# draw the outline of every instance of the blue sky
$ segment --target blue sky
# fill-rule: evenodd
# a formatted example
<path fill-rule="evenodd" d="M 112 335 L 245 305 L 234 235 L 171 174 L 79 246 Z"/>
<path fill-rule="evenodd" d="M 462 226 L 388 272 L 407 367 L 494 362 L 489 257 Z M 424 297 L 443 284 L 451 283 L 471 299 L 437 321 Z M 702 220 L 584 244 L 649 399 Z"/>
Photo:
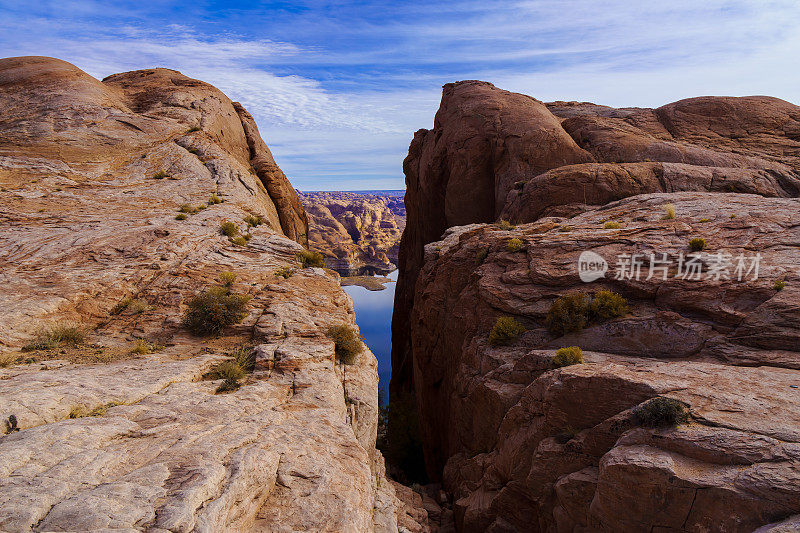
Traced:
<path fill-rule="evenodd" d="M 443 83 L 462 79 L 480 79 L 545 100 L 581 100 L 616 106 L 656 106 L 689 96 L 769 94 L 800 104 L 800 2 L 793 0 L 727 0 L 643 2 L 609 0 L 436 2 L 376 1 L 343 2 L 115 1 L 74 0 L 25 2 L 0 0 L 0 56 L 49 55 L 69 61 L 97 77 L 128 70 L 160 66 L 172 68 L 216 85 L 232 98 L 241 101 L 254 115 L 277 160 L 296 187 L 305 190 L 403 189 L 402 162 L 415 129 L 431 127 Z"/>

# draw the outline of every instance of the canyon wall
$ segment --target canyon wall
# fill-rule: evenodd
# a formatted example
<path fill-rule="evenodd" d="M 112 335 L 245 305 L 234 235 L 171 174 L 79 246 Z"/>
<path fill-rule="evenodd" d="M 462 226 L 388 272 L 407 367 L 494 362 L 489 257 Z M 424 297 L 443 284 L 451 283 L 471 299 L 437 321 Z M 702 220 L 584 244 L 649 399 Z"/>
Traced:
<path fill-rule="evenodd" d="M 0 529 L 5 531 L 126 530 L 179 531 L 370 531 L 427 530 L 425 510 L 403 487 L 401 499 L 384 475 L 383 460 L 376 448 L 378 363 L 365 345 L 350 364 L 342 364 L 326 331 L 332 326 L 356 327 L 352 302 L 335 279 L 319 268 L 299 268 L 296 257 L 307 241 L 307 218 L 291 185 L 275 163 L 249 114 L 214 87 L 165 68 L 117 74 L 99 82 L 71 64 L 51 58 L 27 57 L 0 60 L 0 268 L 0 425 Z M 243 319 L 212 337 L 190 335 L 182 321 L 188 302 L 211 287 L 214 294 L 240 295 L 247 303 Z M 227 393 L 217 368 L 238 352 L 255 356 L 254 364 Z"/>
<path fill-rule="evenodd" d="M 348 271 L 357 272 L 365 268 L 386 271 L 394 270 L 398 261 L 399 242 L 405 226 L 406 213 L 402 197 L 389 194 L 320 191 L 299 193 L 309 218 L 309 247 L 323 254 L 326 266 L 343 272 Z"/>
<path fill-rule="evenodd" d="M 576 102 L 543 103 L 478 81 L 446 84 L 433 129 L 416 132 L 405 161 L 407 225 L 400 248 L 400 270 L 393 323 L 392 397 L 415 394 L 428 474 L 449 491 L 459 531 L 751 531 L 759 527 L 790 532 L 800 524 L 800 420 L 796 415 L 800 401 L 800 246 L 800 108 L 772 97 L 695 98 L 653 109 L 618 109 Z M 626 300 L 628 309 L 618 317 L 590 320 L 558 332 L 546 320 L 558 297 L 580 294 L 590 301 L 603 290 L 613 290 Z M 688 409 L 690 420 L 675 427 L 642 427 L 633 413 L 656 397 L 675 399 Z M 577 259 L 587 251 L 607 261 L 608 272 L 588 284 L 580 279 Z M 552 359 L 558 347 L 581 346 L 585 362 L 555 369 Z M 520 328 L 504 342 L 488 342 L 499 317 L 512 317 Z M 687 276 L 687 262 L 699 245 L 693 272 Z M 690 239 L 705 239 L 691 250 Z"/>

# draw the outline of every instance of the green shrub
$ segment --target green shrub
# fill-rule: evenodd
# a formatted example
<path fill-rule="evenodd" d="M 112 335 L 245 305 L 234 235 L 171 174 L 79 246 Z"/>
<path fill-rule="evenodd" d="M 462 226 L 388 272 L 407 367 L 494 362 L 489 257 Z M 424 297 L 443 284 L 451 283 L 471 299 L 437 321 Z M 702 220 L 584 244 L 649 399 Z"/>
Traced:
<path fill-rule="evenodd" d="M 662 397 L 657 397 L 635 408 L 632 413 L 634 421 L 639 425 L 649 427 L 674 427 L 681 423 L 686 422 L 689 416 L 686 406 L 681 402 L 674 399 Z"/>
<path fill-rule="evenodd" d="M 179 213 L 179 214 L 175 216 L 175 220 L 179 220 L 180 221 L 185 220 L 187 219 L 187 215 L 184 213 Z"/>
<path fill-rule="evenodd" d="M 8 418 L 5 423 L 5 434 L 8 434 L 19 431 L 18 425 L 18 421 L 15 415 L 11 414 Z"/>
<path fill-rule="evenodd" d="M 81 344 L 85 339 L 85 333 L 82 329 L 75 325 L 65 323 L 58 324 L 48 329 L 40 331 L 34 340 L 22 348 L 22 351 L 26 351 L 47 350 L 54 349 L 67 345 L 75 346 Z"/>
<path fill-rule="evenodd" d="M 236 274 L 231 271 L 223 271 L 219 273 L 218 278 L 220 282 L 224 287 L 229 288 L 233 285 L 236 279 Z"/>
<path fill-rule="evenodd" d="M 326 335 L 335 342 L 335 354 L 338 361 L 345 364 L 352 364 L 356 361 L 356 357 L 364 349 L 360 337 L 353 328 L 345 324 L 329 327 L 326 333 Z"/>
<path fill-rule="evenodd" d="M 146 311 L 150 308 L 146 300 L 129 297 L 125 297 L 117 303 L 110 313 L 114 315 L 120 314 L 124 312 L 127 312 L 131 314 L 139 314 Z"/>
<path fill-rule="evenodd" d="M 245 236 L 239 235 L 229 239 L 232 244 L 239 246 L 246 246 L 248 241 L 248 240 Z"/>
<path fill-rule="evenodd" d="M 669 203 L 664 205 L 664 208 L 665 214 L 663 218 L 666 219 L 675 219 L 676 217 L 676 209 L 674 204 Z"/>
<path fill-rule="evenodd" d="M 515 226 L 506 220 L 502 219 L 496 223 L 496 227 L 497 227 L 502 230 L 511 230 L 515 229 L 516 226 Z"/>
<path fill-rule="evenodd" d="M 621 224 L 615 221 L 609 221 L 605 222 L 604 227 L 606 229 L 619 229 L 621 228 Z"/>
<path fill-rule="evenodd" d="M 573 227 L 568 225 L 561 225 L 563 226 L 559 226 L 558 231 L 561 232 L 571 232 L 573 229 Z"/>
<path fill-rule="evenodd" d="M 297 254 L 296 258 L 301 267 L 301 268 L 320 267 L 324 267 L 324 262 L 322 254 L 312 251 L 304 250 Z"/>
<path fill-rule="evenodd" d="M 774 283 L 773 287 L 776 291 L 780 291 L 784 289 L 786 286 L 786 282 L 782 280 L 776 280 Z"/>
<path fill-rule="evenodd" d="M 592 298 L 590 306 L 590 316 L 592 320 L 603 321 L 608 320 L 626 315 L 629 311 L 629 307 L 626 299 L 614 291 L 608 290 L 599 290 Z"/>
<path fill-rule="evenodd" d="M 526 328 L 515 319 L 509 316 L 503 316 L 498 318 L 489 334 L 488 340 L 491 346 L 510 345 L 521 335 L 526 331 Z"/>
<path fill-rule="evenodd" d="M 263 218 L 260 216 L 249 214 L 244 218 L 244 222 L 250 227 L 256 227 L 264 223 Z"/>
<path fill-rule="evenodd" d="M 584 294 L 579 292 L 563 295 L 556 299 L 548 312 L 546 319 L 546 324 L 549 332 L 554 335 L 558 336 L 562 336 L 568 333 L 580 331 L 587 324 L 588 320 L 590 302 L 588 297 Z"/>
<path fill-rule="evenodd" d="M 196 335 L 212 335 L 220 333 L 224 327 L 241 322 L 247 314 L 247 303 L 251 297 L 234 293 L 223 287 L 212 287 L 189 300 L 188 308 L 184 314 L 183 321 L 184 326 Z"/>
<path fill-rule="evenodd" d="M 162 179 L 170 176 L 169 175 L 166 171 L 164 171 L 163 169 L 152 176 L 153 179 Z"/>
<path fill-rule="evenodd" d="M 215 380 L 222 379 L 223 381 L 216 390 L 217 393 L 226 392 L 238 389 L 241 385 L 239 380 L 243 378 L 247 373 L 251 373 L 255 369 L 256 354 L 252 347 L 244 345 L 234 348 L 228 355 L 232 358 L 215 364 L 203 377 L 208 380 Z"/>
<path fill-rule="evenodd" d="M 198 126 L 193 126 L 186 131 L 186 133 L 191 133 L 196 132 L 201 130 L 202 129 Z"/>
<path fill-rule="evenodd" d="M 284 277 L 282 278 L 287 279 L 290 277 L 294 274 L 294 270 L 292 268 L 288 267 L 282 267 L 274 272 L 275 277 Z"/>
<path fill-rule="evenodd" d="M 690 240 L 689 245 L 691 251 L 696 252 L 704 250 L 706 246 L 706 242 L 704 238 L 694 238 Z"/>
<path fill-rule="evenodd" d="M 487 246 L 486 248 L 482 248 L 476 251 L 476 263 L 478 264 L 482 264 L 488 256 L 489 252 L 489 248 Z"/>
<path fill-rule="evenodd" d="M 583 357 L 581 347 L 573 346 L 571 347 L 566 347 L 558 349 L 552 360 L 553 366 L 558 368 L 583 363 Z"/>
<path fill-rule="evenodd" d="M 209 204 L 207 205 L 214 205 L 219 204 L 223 202 L 223 199 L 218 196 L 214 193 L 209 199 L 207 203 Z"/>
<path fill-rule="evenodd" d="M 221 233 L 228 237 L 232 238 L 239 235 L 240 231 L 238 227 L 235 223 L 228 221 L 224 221 L 226 222 L 221 223 L 220 227 Z"/>
<path fill-rule="evenodd" d="M 133 347 L 131 351 L 132 354 L 143 355 L 152 353 L 156 350 L 156 346 L 148 343 L 145 339 L 140 339 L 135 342 Z"/>
<path fill-rule="evenodd" d="M 189 204 L 183 204 L 179 209 L 180 212 L 183 213 L 193 214 L 197 212 L 197 209 L 193 207 Z"/>
<path fill-rule="evenodd" d="M 523 246 L 522 240 L 518 238 L 511 238 L 507 243 L 507 249 L 512 252 L 516 252 L 522 250 Z"/>
<path fill-rule="evenodd" d="M 698 221 L 701 223 L 705 223 L 710 222 L 710 219 L 708 218 L 703 218 Z"/>

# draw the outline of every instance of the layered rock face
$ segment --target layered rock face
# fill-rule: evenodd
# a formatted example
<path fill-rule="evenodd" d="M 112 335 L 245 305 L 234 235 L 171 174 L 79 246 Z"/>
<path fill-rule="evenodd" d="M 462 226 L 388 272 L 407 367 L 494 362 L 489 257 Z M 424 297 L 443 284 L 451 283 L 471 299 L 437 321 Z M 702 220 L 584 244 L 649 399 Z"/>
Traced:
<path fill-rule="evenodd" d="M 0 60 L 0 196 L 4 231 L 0 235 L 0 267 L 4 289 L 0 295 L 0 411 L 4 432 L 0 439 L 0 529 L 7 531 L 147 530 L 158 531 L 397 531 L 398 520 L 421 532 L 425 510 L 407 510 L 383 474 L 383 461 L 376 449 L 378 363 L 365 346 L 352 365 L 338 363 L 326 331 L 332 325 L 356 326 L 351 300 L 322 269 L 297 269 L 295 256 L 307 238 L 306 218 L 295 192 L 272 158 L 248 113 L 212 86 L 165 69 L 128 72 L 97 81 L 74 66 L 56 59 L 32 57 Z M 223 282 L 249 299 L 245 319 L 213 338 L 190 336 L 180 321 L 189 299 L 207 288 Z M 255 367 L 232 392 L 216 393 L 222 381 L 207 372 L 239 346 L 254 347 Z M 20 351 L 37 334 L 67 322 L 87 333 L 80 344 Z M 233 241 L 219 230 L 226 220 L 249 238 Z M 295 267 L 293 276 L 275 276 L 283 267 Z M 247 219 L 262 218 L 265 223 L 248 229 Z"/>
<path fill-rule="evenodd" d="M 326 265 L 341 271 L 357 271 L 365 269 L 394 270 L 398 261 L 399 242 L 405 226 L 406 213 L 402 197 L 392 195 L 345 192 L 310 192 L 299 195 L 309 217 L 309 246 L 325 256 Z"/>
<path fill-rule="evenodd" d="M 408 225 L 401 245 L 399 281 L 393 328 L 393 393 L 415 392 L 428 473 L 450 492 L 459 531 L 712 531 L 793 530 L 800 514 L 800 423 L 798 419 L 800 367 L 800 260 L 797 186 L 800 175 L 800 107 L 766 97 L 691 99 L 653 110 L 617 109 L 574 103 L 545 104 L 477 81 L 446 85 L 434 130 L 417 132 L 406 161 Z M 580 292 L 590 298 L 606 288 L 625 297 L 630 309 L 621 318 L 591 320 L 581 329 L 564 334 L 547 327 L 547 314 L 558 297 Z M 631 412 L 655 397 L 674 398 L 688 407 L 689 421 L 676 427 L 641 427 Z M 504 345 L 490 345 L 488 335 L 501 316 L 513 317 L 526 331 Z M 578 258 L 590 251 L 609 262 L 605 276 L 587 284 L 579 277 Z M 584 349 L 584 363 L 554 369 L 555 349 L 574 345 Z M 477 190 L 490 192 L 465 221 L 463 198 Z M 705 248 L 686 276 L 692 238 L 705 238 Z M 668 266 L 650 275 L 651 255 Z M 630 267 L 632 256 L 642 263 L 640 276 Z M 518 224 L 485 224 L 503 218 Z"/>

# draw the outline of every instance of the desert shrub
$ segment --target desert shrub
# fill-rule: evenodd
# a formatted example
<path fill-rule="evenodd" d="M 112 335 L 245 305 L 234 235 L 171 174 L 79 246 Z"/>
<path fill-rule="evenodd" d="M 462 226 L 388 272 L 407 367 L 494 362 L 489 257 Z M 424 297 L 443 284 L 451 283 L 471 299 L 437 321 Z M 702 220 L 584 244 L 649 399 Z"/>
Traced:
<path fill-rule="evenodd" d="M 526 331 L 526 328 L 515 319 L 509 316 L 498 317 L 489 335 L 488 340 L 491 346 L 495 346 L 510 345 L 521 335 Z"/>
<path fill-rule="evenodd" d="M 248 232 L 242 236 L 246 242 L 249 242 L 252 238 L 252 234 Z"/>
<path fill-rule="evenodd" d="M 225 287 L 230 288 L 234 283 L 236 279 L 236 273 L 229 271 L 223 271 L 219 273 L 218 278 L 221 284 Z"/>
<path fill-rule="evenodd" d="M 194 126 L 190 128 L 189 128 L 186 133 L 191 133 L 196 132 L 201 130 L 202 129 L 198 126 Z"/>
<path fill-rule="evenodd" d="M 11 352 L 0 352 L 0 368 L 4 368 L 16 364 L 19 358 L 19 356 Z"/>
<path fill-rule="evenodd" d="M 209 199 L 207 203 L 209 205 L 214 205 L 219 204 L 223 202 L 222 198 L 221 198 L 215 194 L 213 194 Z"/>
<path fill-rule="evenodd" d="M 546 319 L 546 325 L 551 334 L 558 336 L 562 336 L 567 333 L 579 331 L 587 324 L 588 320 L 590 302 L 588 297 L 584 293 L 578 292 L 563 295 L 556 299 L 548 312 Z"/>
<path fill-rule="evenodd" d="M 664 210 L 665 212 L 664 219 L 675 219 L 676 215 L 676 209 L 674 204 L 669 203 L 664 205 Z"/>
<path fill-rule="evenodd" d="M 239 246 L 246 246 L 248 241 L 248 240 L 245 236 L 239 235 L 229 239 L 232 244 Z"/>
<path fill-rule="evenodd" d="M 694 238 L 690 240 L 689 245 L 690 249 L 695 252 L 702 251 L 706 246 L 706 242 L 704 238 Z"/>
<path fill-rule="evenodd" d="M 11 414 L 5 422 L 5 433 L 8 434 L 19 431 L 18 425 L 18 421 L 15 415 Z"/>
<path fill-rule="evenodd" d="M 774 283 L 773 287 L 776 291 L 780 291 L 784 289 L 786 286 L 786 282 L 782 280 L 776 280 Z"/>
<path fill-rule="evenodd" d="M 232 358 L 215 364 L 203 377 L 206 379 L 215 380 L 222 379 L 223 381 L 216 390 L 217 393 L 235 390 L 241 386 L 239 382 L 247 373 L 251 373 L 255 369 L 256 354 L 251 346 L 243 345 L 235 348 L 228 355 Z"/>
<path fill-rule="evenodd" d="M 282 267 L 274 272 L 275 277 L 284 277 L 282 278 L 287 279 L 290 277 L 294 274 L 294 270 L 292 268 L 288 267 Z"/>
<path fill-rule="evenodd" d="M 476 251 L 476 263 L 478 264 L 482 264 L 488 256 L 489 252 L 489 248 L 487 246 L 486 248 L 482 248 Z"/>
<path fill-rule="evenodd" d="M 119 301 L 111 311 L 111 314 L 116 315 L 125 312 L 132 314 L 139 314 L 148 310 L 150 308 L 146 300 L 129 297 L 125 297 Z"/>
<path fill-rule="evenodd" d="M 133 347 L 131 351 L 132 354 L 143 355 L 153 353 L 155 347 L 143 339 L 140 339 L 135 342 Z"/>
<path fill-rule="evenodd" d="M 506 220 L 502 219 L 496 223 L 496 227 L 502 230 L 511 230 L 515 229 L 516 226 L 515 226 Z"/>
<path fill-rule="evenodd" d="M 212 287 L 197 295 L 189 301 L 188 308 L 184 314 L 183 323 L 186 328 L 197 335 L 212 335 L 220 333 L 224 327 L 235 324 L 244 319 L 247 314 L 247 303 L 251 297 L 245 295 L 237 294 L 224 287 Z"/>
<path fill-rule="evenodd" d="M 23 347 L 21 351 L 30 351 L 54 349 L 66 345 L 71 345 L 73 346 L 81 344 L 85 338 L 85 332 L 77 326 L 69 324 L 58 324 L 48 329 L 40 331 L 32 342 Z"/>
<path fill-rule="evenodd" d="M 362 343 L 360 337 L 353 328 L 345 324 L 343 324 L 329 327 L 325 334 L 334 341 L 335 347 L 335 353 L 337 360 L 345 364 L 352 364 L 356 361 L 356 357 L 363 349 Z"/>
<path fill-rule="evenodd" d="M 516 252 L 522 250 L 523 246 L 522 240 L 518 238 L 511 238 L 507 243 L 507 249 L 512 252 Z"/>
<path fill-rule="evenodd" d="M 593 296 L 590 306 L 590 319 L 595 320 L 602 321 L 620 317 L 626 315 L 629 311 L 629 307 L 626 299 L 614 291 L 608 290 L 600 290 Z"/>
<path fill-rule="evenodd" d="M 619 222 L 613 221 L 609 221 L 605 222 L 604 227 L 606 229 L 619 229 L 621 228 L 621 224 Z"/>
<path fill-rule="evenodd" d="M 558 349 L 552 360 L 553 366 L 558 368 L 583 363 L 583 357 L 581 347 L 573 346 L 571 347 L 566 347 Z"/>
<path fill-rule="evenodd" d="M 197 212 L 197 210 L 189 204 L 183 204 L 178 210 L 182 213 L 193 214 Z"/>
<path fill-rule="evenodd" d="M 238 227 L 235 223 L 228 221 L 224 221 L 226 222 L 221 223 L 220 227 L 221 233 L 230 238 L 236 237 L 240 231 Z"/>
<path fill-rule="evenodd" d="M 698 221 L 701 223 L 705 223 L 710 222 L 710 219 L 708 218 L 703 218 Z"/>
<path fill-rule="evenodd" d="M 196 213 L 203 210 L 207 208 L 207 205 L 205 204 L 201 204 L 194 208 Z"/>
<path fill-rule="evenodd" d="M 249 214 L 244 218 L 244 222 L 250 227 L 256 227 L 260 225 L 264 222 L 261 216 Z"/>
<path fill-rule="evenodd" d="M 187 148 L 187 151 L 192 154 L 194 155 L 198 155 L 199 153 L 199 151 L 197 149 L 193 148 Z"/>
<path fill-rule="evenodd" d="M 301 268 L 318 267 L 324 267 L 324 261 L 321 253 L 312 251 L 304 250 L 297 254 L 296 258 L 298 262 L 301 266 Z"/>
<path fill-rule="evenodd" d="M 657 397 L 635 408 L 632 413 L 634 421 L 639 425 L 649 427 L 663 427 L 668 426 L 673 427 L 688 420 L 688 411 L 685 405 L 679 401 L 671 398 Z"/>
<path fill-rule="evenodd" d="M 152 176 L 153 179 L 162 179 L 170 176 L 169 175 L 166 171 L 164 171 L 163 169 Z"/>
<path fill-rule="evenodd" d="M 735 213 L 730 215 L 730 219 L 734 219 L 738 216 Z"/>
<path fill-rule="evenodd" d="M 187 215 L 184 213 L 179 213 L 179 214 L 175 216 L 175 220 L 179 220 L 180 221 L 185 220 L 187 219 Z"/>
<path fill-rule="evenodd" d="M 561 225 L 563 226 L 559 226 L 558 231 L 561 232 L 571 232 L 573 229 L 573 227 L 568 225 Z"/>

